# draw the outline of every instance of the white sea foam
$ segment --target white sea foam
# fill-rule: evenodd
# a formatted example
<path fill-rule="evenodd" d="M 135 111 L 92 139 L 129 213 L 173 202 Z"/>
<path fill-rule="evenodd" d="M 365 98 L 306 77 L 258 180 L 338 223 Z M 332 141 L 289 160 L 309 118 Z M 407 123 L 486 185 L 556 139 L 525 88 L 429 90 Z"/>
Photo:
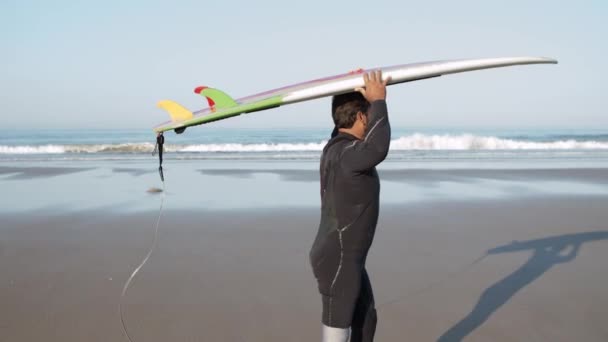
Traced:
<path fill-rule="evenodd" d="M 583 141 L 571 139 L 543 142 L 524 140 L 507 139 L 491 136 L 478 136 L 469 134 L 457 135 L 427 135 L 418 133 L 391 140 L 391 151 L 422 150 L 514 150 L 608 150 L 608 141 Z M 170 152 L 195 153 L 240 153 L 263 152 L 321 152 L 327 141 L 309 143 L 248 143 L 194 144 L 165 144 L 165 151 Z M 150 153 L 154 148 L 154 144 L 147 142 L 142 143 L 100 144 L 46 145 L 0 145 L 0 154 L 61 154 L 65 153 L 76 154 L 93 154 L 98 153 L 117 154 Z"/>
<path fill-rule="evenodd" d="M 0 154 L 51 154 L 74 153 L 126 153 L 149 152 L 153 151 L 154 145 L 150 143 L 127 143 L 123 144 L 85 144 L 63 145 L 22 145 L 14 146 L 0 145 Z"/>
<path fill-rule="evenodd" d="M 304 152 L 309 151 L 321 151 L 326 143 L 326 141 L 318 143 L 288 143 L 266 144 L 211 144 L 189 145 L 181 148 L 177 147 L 177 152 L 273 152 L 300 151 Z M 170 146 L 169 150 L 175 148 Z"/>
<path fill-rule="evenodd" d="M 12 146 L 0 145 L 0 154 L 60 154 L 66 152 L 64 146 L 58 145 L 52 145 L 34 146 L 26 145 Z"/>
<path fill-rule="evenodd" d="M 432 135 L 414 134 L 409 136 L 401 137 L 395 140 L 391 141 L 391 149 L 398 150 L 563 150 L 586 149 L 608 149 L 608 142 L 586 141 L 566 140 L 562 140 L 546 142 L 540 142 L 505 139 L 492 136 L 477 136 L 468 134 L 460 135 Z"/>

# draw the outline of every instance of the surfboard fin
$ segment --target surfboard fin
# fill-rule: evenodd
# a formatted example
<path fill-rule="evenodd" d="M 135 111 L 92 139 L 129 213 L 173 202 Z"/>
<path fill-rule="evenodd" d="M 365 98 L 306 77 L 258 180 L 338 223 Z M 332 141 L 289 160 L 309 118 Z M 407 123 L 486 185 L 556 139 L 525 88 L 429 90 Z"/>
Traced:
<path fill-rule="evenodd" d="M 195 87 L 194 92 L 203 96 L 207 99 L 209 106 L 212 111 L 219 109 L 227 108 L 237 106 L 238 104 L 234 99 L 227 94 L 220 90 L 204 86 L 200 86 L 196 88 Z"/>
<path fill-rule="evenodd" d="M 187 109 L 175 102 L 170 100 L 165 100 L 158 102 L 158 107 L 162 108 L 168 112 L 170 116 L 172 121 L 175 122 L 187 120 L 193 118 L 193 113 Z"/>

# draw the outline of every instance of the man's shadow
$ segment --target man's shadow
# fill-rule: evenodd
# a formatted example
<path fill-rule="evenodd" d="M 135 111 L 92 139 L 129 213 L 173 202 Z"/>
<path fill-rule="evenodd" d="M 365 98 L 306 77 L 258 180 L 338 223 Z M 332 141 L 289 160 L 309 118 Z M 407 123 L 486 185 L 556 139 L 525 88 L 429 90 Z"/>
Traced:
<path fill-rule="evenodd" d="M 592 232 L 569 234 L 520 242 L 516 240 L 510 244 L 494 248 L 487 251 L 487 255 L 525 251 L 532 251 L 533 253 L 529 260 L 517 270 L 488 288 L 482 294 L 473 310 L 464 318 L 438 338 L 438 342 L 445 342 L 460 341 L 488 320 L 490 316 L 514 296 L 517 292 L 537 279 L 554 266 L 572 261 L 577 255 L 583 243 L 608 239 L 608 231 L 597 231 Z"/>

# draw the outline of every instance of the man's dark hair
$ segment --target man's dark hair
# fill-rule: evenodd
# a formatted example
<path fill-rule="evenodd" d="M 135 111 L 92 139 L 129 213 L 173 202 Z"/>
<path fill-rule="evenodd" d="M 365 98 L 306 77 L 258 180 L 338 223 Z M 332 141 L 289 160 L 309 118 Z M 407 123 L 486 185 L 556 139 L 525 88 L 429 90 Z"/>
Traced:
<path fill-rule="evenodd" d="M 332 116 L 334 123 L 337 128 L 351 128 L 356 120 L 356 115 L 359 111 L 366 115 L 370 105 L 361 93 L 356 92 L 349 93 L 333 96 L 332 103 Z"/>

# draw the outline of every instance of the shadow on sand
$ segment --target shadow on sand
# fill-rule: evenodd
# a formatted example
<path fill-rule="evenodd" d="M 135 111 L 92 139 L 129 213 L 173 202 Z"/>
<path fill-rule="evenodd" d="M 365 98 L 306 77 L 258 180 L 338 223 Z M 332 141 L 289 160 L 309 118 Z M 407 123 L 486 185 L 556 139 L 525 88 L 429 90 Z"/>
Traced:
<path fill-rule="evenodd" d="M 577 255 L 582 245 L 588 242 L 608 239 L 608 230 L 582 233 L 561 235 L 553 237 L 531 240 L 521 242 L 515 241 L 510 244 L 494 248 L 487 251 L 487 255 L 525 251 L 534 252 L 528 261 L 517 270 L 488 288 L 483 292 L 474 308 L 469 314 L 439 337 L 438 342 L 447 342 L 460 341 L 484 323 L 489 317 L 514 296 L 517 292 L 537 279 L 554 266 L 572 261 Z"/>

